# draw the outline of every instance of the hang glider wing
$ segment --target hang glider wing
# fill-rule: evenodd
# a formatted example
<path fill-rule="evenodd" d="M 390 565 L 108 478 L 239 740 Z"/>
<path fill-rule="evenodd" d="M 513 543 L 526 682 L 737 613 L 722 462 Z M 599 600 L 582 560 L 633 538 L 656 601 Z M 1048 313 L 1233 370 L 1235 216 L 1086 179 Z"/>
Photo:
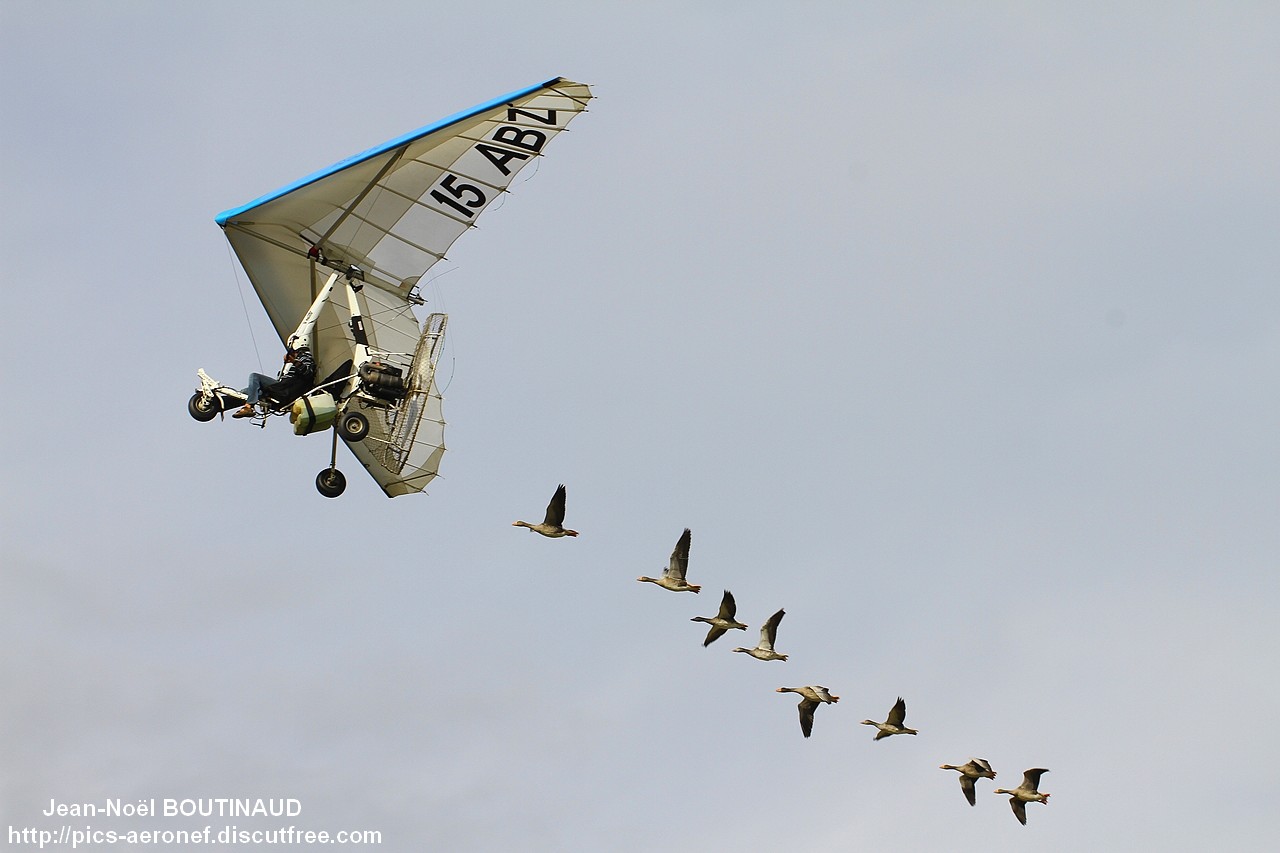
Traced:
<path fill-rule="evenodd" d="M 444 326 L 442 315 L 432 315 L 422 324 L 414 313 L 419 280 L 507 187 L 519 171 L 544 153 L 546 146 L 584 109 L 592 96 L 587 85 L 557 78 L 502 96 L 392 140 L 216 217 L 253 285 L 282 341 L 293 332 L 332 272 L 357 267 L 365 283 L 358 296 L 371 348 L 399 357 L 402 367 L 417 378 L 419 399 L 403 407 L 422 422 L 406 423 L 407 414 L 371 423 L 370 439 L 349 446 L 389 496 L 421 490 L 434 475 L 443 452 L 443 421 L 433 370 Z M 351 357 L 354 340 L 345 306 L 328 303 L 321 313 L 312 342 L 320 377 L 327 376 Z M 411 434 L 407 448 L 396 442 Z"/>

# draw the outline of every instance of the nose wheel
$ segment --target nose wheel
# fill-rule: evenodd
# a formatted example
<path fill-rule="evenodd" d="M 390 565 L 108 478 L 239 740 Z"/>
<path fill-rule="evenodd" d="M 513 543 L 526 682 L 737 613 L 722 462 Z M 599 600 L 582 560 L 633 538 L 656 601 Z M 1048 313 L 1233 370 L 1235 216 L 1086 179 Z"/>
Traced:
<path fill-rule="evenodd" d="M 198 391 L 188 401 L 188 411 L 192 418 L 200 422 L 207 422 L 215 418 L 221 410 L 216 395 L 206 395 Z"/>

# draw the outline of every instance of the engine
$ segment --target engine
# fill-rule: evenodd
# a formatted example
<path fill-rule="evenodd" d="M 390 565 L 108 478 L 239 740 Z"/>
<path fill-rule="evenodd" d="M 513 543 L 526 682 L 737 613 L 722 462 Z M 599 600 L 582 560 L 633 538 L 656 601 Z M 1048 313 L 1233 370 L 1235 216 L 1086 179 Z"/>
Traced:
<path fill-rule="evenodd" d="M 370 361 L 360 365 L 359 372 L 361 383 L 361 390 L 373 397 L 387 401 L 399 400 L 407 393 L 402 368 L 379 361 Z"/>

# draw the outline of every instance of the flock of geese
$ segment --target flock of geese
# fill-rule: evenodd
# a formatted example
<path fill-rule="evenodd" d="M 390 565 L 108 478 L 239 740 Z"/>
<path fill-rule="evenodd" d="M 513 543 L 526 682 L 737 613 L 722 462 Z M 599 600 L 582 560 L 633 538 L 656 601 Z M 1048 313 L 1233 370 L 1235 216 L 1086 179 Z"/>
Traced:
<path fill-rule="evenodd" d="M 641 576 L 636 581 L 651 583 L 669 591 L 699 593 L 703 587 L 687 582 L 687 572 L 692 530 L 685 528 L 679 539 L 660 578 Z M 1032 802 L 1047 804 L 1050 794 L 1038 791 L 1041 776 L 1048 771 L 1045 767 L 1025 770 L 1021 784 L 1012 789 L 996 788 L 992 793 L 1008 795 L 1012 810 L 1020 823 L 1026 825 L 1026 804 Z M 549 538 L 576 537 L 578 532 L 564 527 L 567 488 L 562 484 L 557 488 L 546 509 L 544 520 L 536 524 L 523 521 L 513 521 L 513 526 L 523 527 Z M 798 707 L 801 731 L 805 738 L 811 737 L 815 712 L 820 705 L 837 703 L 840 697 L 831 694 L 829 688 L 818 684 L 799 687 L 778 687 L 776 692 L 797 694 L 801 697 Z M 690 620 L 710 625 L 702 646 L 707 647 L 730 630 L 745 630 L 748 626 L 736 620 L 736 602 L 730 590 L 725 590 L 716 616 L 696 616 Z M 786 661 L 789 656 L 774 650 L 778 627 L 786 613 L 781 608 L 761 627 L 759 643 L 753 648 L 736 647 L 732 652 L 743 653 L 762 661 Z M 994 779 L 997 774 L 986 759 L 972 758 L 963 765 L 942 764 L 939 769 L 958 771 L 961 790 L 971 806 L 976 805 L 976 780 L 984 778 Z M 876 727 L 875 741 L 895 735 L 917 735 L 918 731 L 905 726 L 906 702 L 899 696 L 884 721 L 862 720 L 861 724 Z"/>

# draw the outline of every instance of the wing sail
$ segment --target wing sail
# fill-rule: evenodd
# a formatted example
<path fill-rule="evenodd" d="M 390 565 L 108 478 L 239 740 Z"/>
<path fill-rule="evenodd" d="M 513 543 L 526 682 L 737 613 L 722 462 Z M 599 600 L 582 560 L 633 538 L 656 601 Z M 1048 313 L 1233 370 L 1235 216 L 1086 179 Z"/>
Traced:
<path fill-rule="evenodd" d="M 416 289 L 421 278 L 514 180 L 586 106 L 592 96 L 588 85 L 555 78 L 494 99 L 379 145 L 216 217 L 282 340 L 292 333 L 321 290 L 331 271 L 357 267 L 365 285 L 359 295 L 371 346 L 405 369 L 417 366 L 420 345 L 434 333 L 431 318 L 421 325 L 411 306 L 422 303 Z M 433 374 L 418 389 L 419 397 L 405 407 L 429 426 L 411 428 L 403 420 L 371 424 L 372 442 L 349 445 L 389 496 L 419 490 L 435 475 L 443 448 L 443 419 Z M 319 375 L 327 375 L 350 357 L 354 343 L 346 308 L 328 304 L 321 313 L 312 339 Z M 436 442 L 425 455 L 416 446 Z M 397 449 L 385 454 L 365 446 Z"/>
<path fill-rule="evenodd" d="M 444 255 L 452 244 L 509 185 L 519 171 L 543 153 L 547 145 L 585 108 L 592 95 L 586 85 L 558 78 L 503 96 L 390 141 L 217 217 L 283 340 L 292 331 L 324 281 L 312 271 L 317 256 L 336 266 L 357 265 L 367 282 L 408 299 L 421 276 Z"/>

